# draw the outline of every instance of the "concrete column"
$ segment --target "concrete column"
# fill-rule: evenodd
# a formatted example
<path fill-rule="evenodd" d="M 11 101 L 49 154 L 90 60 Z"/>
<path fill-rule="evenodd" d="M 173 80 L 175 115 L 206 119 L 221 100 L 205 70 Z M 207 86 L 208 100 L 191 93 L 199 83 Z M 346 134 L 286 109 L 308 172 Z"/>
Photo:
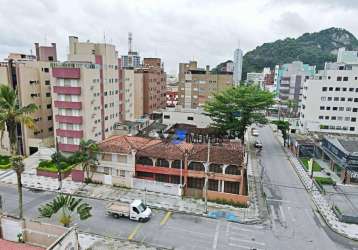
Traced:
<path fill-rule="evenodd" d="M 169 164 L 169 168 L 172 168 L 172 164 L 173 160 L 168 160 Z"/>
<path fill-rule="evenodd" d="M 225 181 L 222 180 L 221 192 L 224 192 Z"/>
<path fill-rule="evenodd" d="M 152 161 L 152 166 L 155 166 L 156 160 L 158 159 L 154 158 L 150 158 Z"/>
<path fill-rule="evenodd" d="M 226 169 L 228 165 L 226 164 L 224 164 L 222 168 L 223 171 L 222 174 L 225 174 Z"/>
<path fill-rule="evenodd" d="M 218 181 L 218 190 L 216 191 L 221 192 L 221 182 L 223 181 L 219 180 Z"/>

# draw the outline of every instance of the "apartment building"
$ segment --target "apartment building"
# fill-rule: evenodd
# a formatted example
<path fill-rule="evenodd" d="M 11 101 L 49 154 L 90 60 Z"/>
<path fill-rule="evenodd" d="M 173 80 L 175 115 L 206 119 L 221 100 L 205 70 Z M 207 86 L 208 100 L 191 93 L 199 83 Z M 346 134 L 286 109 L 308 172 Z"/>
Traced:
<path fill-rule="evenodd" d="M 165 109 L 166 105 L 166 74 L 162 63 L 160 58 L 144 58 L 143 63 L 143 68 L 137 70 L 136 72 L 143 74 L 143 110 L 144 114 L 150 114 L 157 110 L 161 109 Z"/>
<path fill-rule="evenodd" d="M 195 108 L 203 106 L 206 102 L 212 98 L 213 94 L 223 90 L 226 88 L 233 86 L 233 72 L 212 72 L 208 66 L 204 69 L 197 67 L 197 62 L 193 61 L 187 63 L 179 63 L 179 102 L 183 107 L 188 108 Z"/>
<path fill-rule="evenodd" d="M 144 103 L 143 90 L 144 92 L 143 86 L 144 74 L 142 70 L 138 70 L 127 68 L 122 69 L 123 74 L 122 77 L 123 82 L 124 108 L 125 108 L 124 113 L 124 120 L 129 121 L 134 121 L 142 117 L 144 113 Z"/>
<path fill-rule="evenodd" d="M 67 62 L 52 64 L 51 75 L 51 81 L 53 85 L 52 91 L 55 135 L 58 141 L 59 149 L 64 152 L 76 152 L 79 148 L 80 139 L 100 141 L 103 140 L 111 135 L 115 124 L 120 119 L 120 97 L 119 93 L 120 85 L 119 80 L 120 72 L 119 68 L 120 62 L 115 46 L 110 44 L 105 43 L 79 42 L 78 37 L 69 36 L 69 53 Z"/>
<path fill-rule="evenodd" d="M 52 42 L 51 46 L 41 46 L 37 43 L 35 43 L 36 56 L 17 53 L 10 53 L 5 62 L 0 63 L 0 84 L 9 85 L 16 89 L 17 87 L 20 103 L 23 106 L 33 103 L 37 105 L 38 109 L 33 115 L 35 125 L 35 129 L 29 129 L 25 126 L 19 124 L 17 130 L 19 153 L 27 155 L 31 154 L 37 151 L 40 146 L 53 146 L 53 133 L 54 135 L 51 95 L 50 64 L 57 60 L 56 44 Z M 4 147 L 2 151 L 7 152 L 9 149 L 8 142 L 4 142 Z"/>
<path fill-rule="evenodd" d="M 193 109 L 188 109 L 177 106 L 179 107 L 171 108 L 167 108 L 163 111 L 162 116 L 162 120 L 163 124 L 170 126 L 177 124 L 185 124 L 194 125 L 198 127 L 199 128 L 204 128 L 209 127 L 209 125 L 213 123 L 212 119 L 208 116 L 204 114 L 203 110 L 201 108 Z"/>
<path fill-rule="evenodd" d="M 241 80 L 242 80 L 242 73 L 243 55 L 243 51 L 239 48 L 237 48 L 234 52 L 234 63 L 233 76 L 233 80 L 235 84 L 235 85 L 239 85 Z"/>
<path fill-rule="evenodd" d="M 357 52 L 355 52 L 356 58 L 356 62 L 349 61 L 350 65 L 344 62 L 326 63 L 325 69 L 319 72 L 304 83 L 302 106 L 300 119 L 301 125 L 305 131 L 330 133 L 349 134 L 357 134 L 358 128 L 357 122 L 358 114 L 358 61 Z"/>

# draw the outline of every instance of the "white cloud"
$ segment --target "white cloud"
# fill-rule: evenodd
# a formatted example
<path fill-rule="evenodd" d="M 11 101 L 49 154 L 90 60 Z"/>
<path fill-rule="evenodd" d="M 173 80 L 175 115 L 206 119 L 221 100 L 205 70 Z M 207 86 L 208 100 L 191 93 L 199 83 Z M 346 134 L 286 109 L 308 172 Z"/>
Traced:
<path fill-rule="evenodd" d="M 203 66 L 207 64 L 214 66 L 220 62 L 232 57 L 233 51 L 240 41 L 240 45 L 246 52 L 265 42 L 269 42 L 289 36 L 297 36 L 305 32 L 311 32 L 334 26 L 346 28 L 352 32 L 358 28 L 358 23 L 352 22 L 358 11 L 356 1 L 313 1 L 300 0 L 288 1 L 254 0 L 246 1 L 224 0 L 219 1 L 209 0 L 179 0 L 175 1 L 161 0 L 123 0 L 119 1 L 111 0 L 61 0 L 40 0 L 36 1 L 0 0 L 0 4 L 3 8 L 0 12 L 0 58 L 6 57 L 9 52 L 18 52 L 29 53 L 33 46 L 33 42 L 47 43 L 56 42 L 61 60 L 66 59 L 68 35 L 77 35 L 82 40 L 88 40 L 102 42 L 106 33 L 106 40 L 115 44 L 121 55 L 127 52 L 127 33 L 132 31 L 134 38 L 134 48 L 138 50 L 141 56 L 157 56 L 163 58 L 167 70 L 172 73 L 177 71 L 178 63 L 195 58 Z"/>

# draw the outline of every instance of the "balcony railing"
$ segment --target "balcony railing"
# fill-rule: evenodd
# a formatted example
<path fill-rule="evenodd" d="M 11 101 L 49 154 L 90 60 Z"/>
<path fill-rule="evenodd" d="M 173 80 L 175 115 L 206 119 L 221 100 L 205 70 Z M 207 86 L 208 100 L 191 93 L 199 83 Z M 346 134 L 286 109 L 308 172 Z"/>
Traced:
<path fill-rule="evenodd" d="M 82 103 L 80 102 L 63 101 L 62 101 L 55 101 L 54 103 L 56 108 L 73 109 L 81 109 L 82 107 Z"/>
<path fill-rule="evenodd" d="M 60 143 L 58 144 L 59 146 L 59 150 L 63 152 L 77 152 L 79 149 L 79 145 L 69 144 Z"/>
<path fill-rule="evenodd" d="M 56 133 L 58 136 L 67 137 L 78 138 L 82 138 L 83 136 L 83 132 L 82 130 L 76 131 L 78 130 L 68 130 L 60 129 L 56 129 Z"/>
<path fill-rule="evenodd" d="M 64 86 L 54 86 L 54 92 L 58 94 L 76 95 L 80 95 L 81 93 L 81 87 Z"/>
<path fill-rule="evenodd" d="M 71 116 L 61 115 L 57 115 L 55 116 L 56 122 L 66 123 L 75 124 L 81 124 L 83 123 L 83 119 L 82 116 Z"/>

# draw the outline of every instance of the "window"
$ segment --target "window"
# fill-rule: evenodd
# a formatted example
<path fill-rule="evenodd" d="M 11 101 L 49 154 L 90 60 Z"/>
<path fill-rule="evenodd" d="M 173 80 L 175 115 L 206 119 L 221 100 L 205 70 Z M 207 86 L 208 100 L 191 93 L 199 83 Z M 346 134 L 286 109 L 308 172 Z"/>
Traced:
<path fill-rule="evenodd" d="M 194 120 L 194 117 L 187 117 L 187 120 L 192 120 L 190 121 Z"/>
<path fill-rule="evenodd" d="M 46 92 L 46 97 L 51 97 L 51 93 L 49 91 L 47 94 Z"/>
<path fill-rule="evenodd" d="M 342 116 L 338 116 L 337 119 L 338 121 L 342 121 L 343 117 Z"/>
<path fill-rule="evenodd" d="M 358 102 L 358 98 L 354 98 L 354 102 Z"/>
<path fill-rule="evenodd" d="M 333 111 L 337 111 L 338 107 L 333 107 L 332 109 Z"/>
<path fill-rule="evenodd" d="M 343 81 L 348 81 L 348 77 L 346 75 L 344 78 L 343 76 Z"/>
<path fill-rule="evenodd" d="M 120 170 L 120 175 L 121 177 L 125 177 L 125 170 Z"/>
<path fill-rule="evenodd" d="M 332 97 L 328 97 L 327 99 L 328 101 L 332 101 Z"/>
<path fill-rule="evenodd" d="M 49 72 L 49 68 L 43 68 L 43 71 L 47 73 Z"/>
<path fill-rule="evenodd" d="M 355 92 L 358 92 L 358 88 L 357 89 L 356 87 Z"/>
<path fill-rule="evenodd" d="M 333 91 L 333 87 L 329 87 L 329 91 Z"/>
<path fill-rule="evenodd" d="M 358 108 L 353 108 L 352 112 L 353 111 L 354 112 L 358 112 Z"/>
<path fill-rule="evenodd" d="M 45 80 L 45 85 L 50 85 L 50 80 Z"/>
<path fill-rule="evenodd" d="M 350 117 L 345 117 L 345 121 L 350 121 Z"/>
<path fill-rule="evenodd" d="M 319 119 L 322 120 L 323 120 L 324 117 L 323 116 L 319 116 Z"/>
<path fill-rule="evenodd" d="M 49 61 L 53 61 L 53 59 L 54 61 L 53 56 L 49 56 L 48 59 Z"/>
<path fill-rule="evenodd" d="M 326 101 L 326 97 L 321 97 L 321 101 Z"/>
<path fill-rule="evenodd" d="M 349 91 L 352 92 L 354 91 L 354 88 L 349 88 Z"/>
<path fill-rule="evenodd" d="M 332 79 L 331 78 L 331 76 L 328 76 L 328 80 Z"/>
<path fill-rule="evenodd" d="M 48 121 L 51 121 L 52 120 L 52 116 L 48 116 Z"/>
<path fill-rule="evenodd" d="M 164 119 L 170 119 L 170 115 L 164 115 Z"/>
<path fill-rule="evenodd" d="M 332 120 L 336 120 L 336 116 L 332 116 L 331 119 Z"/>
<path fill-rule="evenodd" d="M 322 91 L 325 92 L 327 91 L 327 87 L 322 87 Z"/>
<path fill-rule="evenodd" d="M 341 101 L 345 101 L 345 97 L 341 97 L 340 100 Z"/>
<path fill-rule="evenodd" d="M 340 87 L 336 87 L 335 90 L 336 91 L 340 91 Z"/>
<path fill-rule="evenodd" d="M 329 120 L 329 116 L 325 116 L 325 120 Z"/>
<path fill-rule="evenodd" d="M 344 107 L 339 107 L 339 111 L 344 111 Z"/>
<path fill-rule="evenodd" d="M 337 79 L 337 81 L 342 81 L 342 77 L 340 76 L 338 76 Z"/>
<path fill-rule="evenodd" d="M 47 104 L 47 109 L 51 109 L 52 107 L 52 105 L 51 104 Z"/>
<path fill-rule="evenodd" d="M 346 111 L 351 111 L 351 107 L 346 107 Z"/>
<path fill-rule="evenodd" d="M 324 110 L 326 108 L 324 106 L 320 106 L 320 110 Z"/>
<path fill-rule="evenodd" d="M 355 129 L 355 127 L 350 127 L 350 131 L 354 131 Z"/>
<path fill-rule="evenodd" d="M 356 122 L 356 117 L 352 117 L 351 120 L 351 122 Z"/>
<path fill-rule="evenodd" d="M 348 98 L 347 100 L 348 102 L 352 102 L 353 100 L 353 98 Z"/>
<path fill-rule="evenodd" d="M 49 130 L 47 131 L 52 132 L 53 131 L 53 127 L 51 127 L 47 129 Z"/>
<path fill-rule="evenodd" d="M 342 91 L 347 91 L 347 88 L 342 88 Z"/>
<path fill-rule="evenodd" d="M 334 101 L 339 101 L 339 97 L 334 97 Z"/>
<path fill-rule="evenodd" d="M 328 106 L 327 105 L 326 110 L 330 110 L 331 108 L 332 107 Z"/>

